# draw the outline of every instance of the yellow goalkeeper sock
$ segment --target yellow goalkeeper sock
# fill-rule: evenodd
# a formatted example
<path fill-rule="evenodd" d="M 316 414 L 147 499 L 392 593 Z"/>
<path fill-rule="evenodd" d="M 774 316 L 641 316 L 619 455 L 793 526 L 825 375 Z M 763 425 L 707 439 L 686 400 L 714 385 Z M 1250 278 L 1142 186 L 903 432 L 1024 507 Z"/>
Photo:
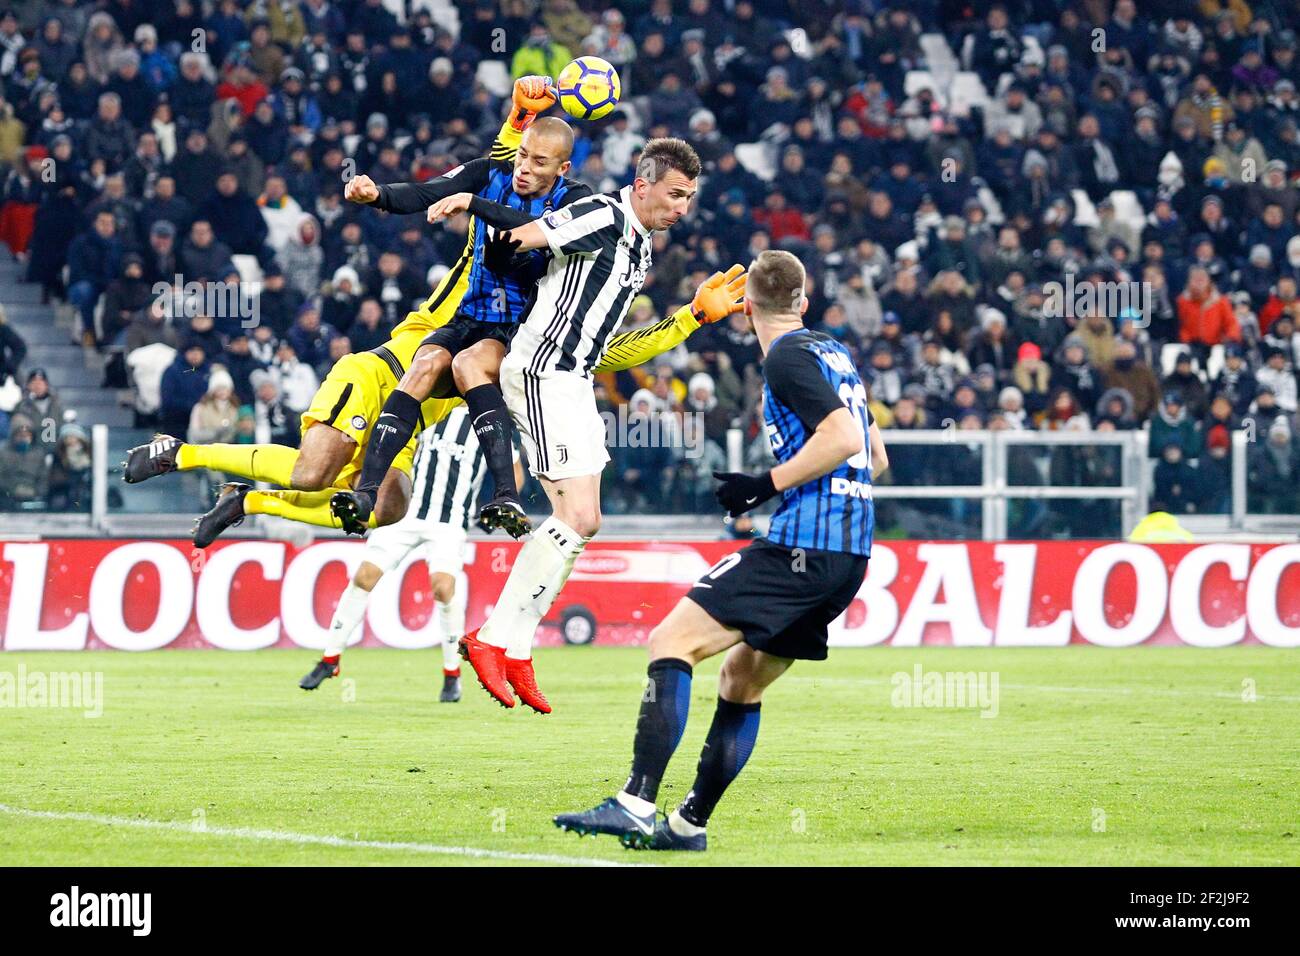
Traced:
<path fill-rule="evenodd" d="M 319 491 L 249 491 L 244 502 L 245 514 L 265 514 L 321 527 L 340 528 L 341 524 L 330 510 L 330 499 L 336 492 L 346 489 L 332 488 Z M 372 528 L 377 527 L 373 513 L 368 524 Z"/>
<path fill-rule="evenodd" d="M 271 444 L 186 444 L 181 445 L 177 453 L 177 466 L 179 470 L 208 469 L 286 487 L 291 484 L 292 471 L 299 455 L 299 449 Z"/>

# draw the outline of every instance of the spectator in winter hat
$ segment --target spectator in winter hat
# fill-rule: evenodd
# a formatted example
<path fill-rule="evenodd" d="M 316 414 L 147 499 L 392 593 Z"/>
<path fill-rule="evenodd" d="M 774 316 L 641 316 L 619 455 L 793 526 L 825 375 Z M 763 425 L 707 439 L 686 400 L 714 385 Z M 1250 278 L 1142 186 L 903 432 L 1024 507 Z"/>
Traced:
<path fill-rule="evenodd" d="M 0 467 L 6 479 L 0 490 L 0 510 L 16 510 L 22 506 L 34 504 L 44 500 L 48 489 L 49 469 L 46 463 L 47 453 L 44 446 L 36 439 L 36 426 L 27 416 L 15 413 L 10 422 L 8 441 L 0 450 Z"/>
<path fill-rule="evenodd" d="M 210 374 L 205 395 L 196 403 L 191 413 L 186 440 L 192 444 L 225 443 L 234 440 L 239 405 L 235 397 L 233 379 L 223 366 L 214 365 Z"/>
<path fill-rule="evenodd" d="M 1134 430 L 1138 425 L 1133 413 L 1133 398 L 1125 388 L 1108 388 L 1099 399 L 1095 412 L 1094 421 L 1099 426 L 1104 422 L 1109 423 L 1110 427 L 1116 430 Z"/>
<path fill-rule="evenodd" d="M 1287 414 L 1294 414 L 1297 410 L 1297 387 L 1295 371 L 1287 365 L 1286 353 L 1282 349 L 1274 347 L 1266 352 L 1264 365 L 1257 374 L 1258 383 L 1271 389 L 1278 407 Z"/>
<path fill-rule="evenodd" d="M 1013 429 L 1023 429 L 1027 427 L 1028 418 L 1024 405 L 1024 396 L 1016 386 L 1006 386 L 1000 392 L 998 398 L 998 412 L 1005 425 Z"/>
<path fill-rule="evenodd" d="M 53 451 L 57 438 L 57 433 L 67 414 L 64 404 L 50 388 L 47 372 L 44 368 L 32 368 L 27 375 L 23 396 L 13 413 L 27 417 L 33 424 L 37 441 L 46 451 Z"/>
<path fill-rule="evenodd" d="M 1159 509 L 1174 514 L 1185 514 L 1194 512 L 1204 495 L 1197 470 L 1186 460 L 1183 448 L 1176 435 L 1162 446 L 1157 464 L 1153 473 L 1153 498 Z"/>
<path fill-rule="evenodd" d="M 1248 489 L 1252 511 L 1274 514 L 1296 514 L 1300 507 L 1300 451 L 1290 424 L 1286 416 L 1278 416 L 1272 420 L 1262 440 L 1251 445 L 1248 454 Z"/>
<path fill-rule="evenodd" d="M 1042 349 L 1034 342 L 1025 342 L 1020 345 L 1017 355 L 1017 361 L 1011 376 L 1011 380 L 1019 391 L 1027 411 L 1031 413 L 1042 412 L 1046 407 L 1051 388 L 1052 375 L 1050 366 L 1042 360 Z"/>
<path fill-rule="evenodd" d="M 1186 457 L 1193 458 L 1199 455 L 1201 448 L 1201 438 L 1198 423 L 1189 416 L 1181 395 L 1174 390 L 1165 394 L 1157 414 L 1152 420 L 1149 435 L 1149 457 L 1160 458 L 1166 445 L 1177 444 Z"/>
<path fill-rule="evenodd" d="M 1193 369 L 1192 355 L 1185 350 L 1177 353 L 1174 369 L 1162 384 L 1162 390 L 1166 393 L 1176 390 L 1183 399 L 1191 416 L 1197 418 L 1203 416 L 1206 411 L 1207 397 L 1205 387 L 1197 373 Z"/>
<path fill-rule="evenodd" d="M 1125 338 L 1116 343 L 1114 365 L 1102 378 L 1103 387 L 1108 391 L 1122 389 L 1128 395 L 1132 410 L 1138 421 L 1144 421 L 1154 411 L 1161 397 L 1159 383 L 1153 370 L 1139 355 L 1136 345 Z"/>

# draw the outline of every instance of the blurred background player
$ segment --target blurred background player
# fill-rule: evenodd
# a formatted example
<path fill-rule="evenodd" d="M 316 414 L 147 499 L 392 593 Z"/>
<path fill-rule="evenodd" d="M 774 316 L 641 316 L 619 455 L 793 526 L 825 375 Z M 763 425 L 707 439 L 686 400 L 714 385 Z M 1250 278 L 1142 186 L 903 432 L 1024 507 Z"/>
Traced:
<path fill-rule="evenodd" d="M 362 623 L 372 592 L 382 576 L 398 568 L 411 552 L 423 545 L 433 599 L 437 603 L 442 641 L 444 682 L 439 700 L 452 703 L 461 699 L 458 642 L 464 634 L 467 597 L 463 569 L 469 524 L 488 468 L 465 406 L 460 404 L 446 417 L 423 432 L 417 445 L 411 507 L 402 521 L 374 530 L 368 537 L 362 563 L 341 596 L 330 623 L 328 643 L 320 660 L 298 685 L 308 691 L 340 673 L 340 656 Z M 516 452 L 513 465 L 518 481 L 522 471 Z"/>
<path fill-rule="evenodd" d="M 766 536 L 724 558 L 702 577 L 650 635 L 649 689 L 643 694 L 633 748 L 632 770 L 623 790 L 591 810 L 556 816 L 553 822 L 567 831 L 618 835 L 627 846 L 666 850 L 705 850 L 707 820 L 729 784 L 740 773 L 756 742 L 762 692 L 798 659 L 823 660 L 827 655 L 827 625 L 842 613 L 856 595 L 866 574 L 874 523 L 871 480 L 888 466 L 883 440 L 867 406 L 866 391 L 849 352 L 828 335 L 803 327 L 805 270 L 790 252 L 765 251 L 751 264 L 745 306 L 764 356 L 764 418 L 777 467 L 761 475 L 718 473 L 717 500 L 733 519 L 779 494 L 783 496 Z M 725 650 L 716 708 L 691 791 L 672 815 L 657 821 L 655 802 L 662 777 L 686 726 L 694 665 Z"/>

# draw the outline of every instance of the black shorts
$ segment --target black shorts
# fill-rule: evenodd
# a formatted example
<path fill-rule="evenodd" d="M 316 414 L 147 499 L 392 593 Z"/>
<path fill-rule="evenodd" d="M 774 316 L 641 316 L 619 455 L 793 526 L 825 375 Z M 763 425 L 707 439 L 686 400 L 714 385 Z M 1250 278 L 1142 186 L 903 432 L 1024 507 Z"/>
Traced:
<path fill-rule="evenodd" d="M 421 345 L 435 345 L 444 349 L 454 356 L 460 352 L 483 340 L 493 340 L 501 342 L 507 349 L 518 325 L 514 323 L 483 322 L 458 313 L 446 324 L 432 332 L 422 341 Z"/>
<path fill-rule="evenodd" d="M 779 657 L 823 661 L 827 656 L 827 625 L 847 608 L 860 589 L 868 566 L 868 557 L 816 549 L 791 549 L 762 538 L 723 559 L 693 585 L 687 596 L 720 623 L 742 631 L 746 643 L 757 650 Z"/>

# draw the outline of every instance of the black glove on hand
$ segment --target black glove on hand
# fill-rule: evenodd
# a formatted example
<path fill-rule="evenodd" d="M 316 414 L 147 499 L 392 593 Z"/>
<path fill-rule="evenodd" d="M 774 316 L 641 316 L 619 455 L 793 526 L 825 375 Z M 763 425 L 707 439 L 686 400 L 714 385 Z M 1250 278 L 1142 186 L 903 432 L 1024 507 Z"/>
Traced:
<path fill-rule="evenodd" d="M 714 471 L 712 476 L 722 483 L 715 490 L 716 498 L 732 518 L 737 517 L 773 497 L 777 492 L 770 471 L 759 475 L 751 475 L 740 473 L 726 473 Z"/>
<path fill-rule="evenodd" d="M 510 237 L 510 233 L 496 230 L 492 236 L 485 240 L 483 250 L 483 262 L 487 269 L 497 275 L 506 275 L 512 272 L 516 266 L 515 257 L 518 253 L 521 242 Z"/>

